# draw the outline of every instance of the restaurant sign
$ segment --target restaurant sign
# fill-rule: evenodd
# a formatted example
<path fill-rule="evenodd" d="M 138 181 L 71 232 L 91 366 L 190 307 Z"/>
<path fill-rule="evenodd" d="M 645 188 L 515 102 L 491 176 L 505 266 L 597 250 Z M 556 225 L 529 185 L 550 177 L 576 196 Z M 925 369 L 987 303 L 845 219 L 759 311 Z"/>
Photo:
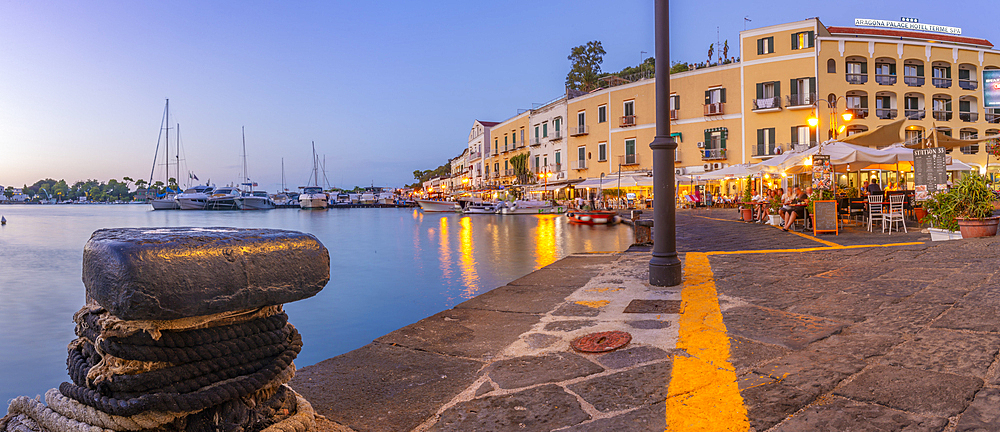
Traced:
<path fill-rule="evenodd" d="M 936 147 L 924 149 L 915 149 L 913 152 L 914 161 L 915 199 L 921 201 L 928 199 L 933 193 L 947 189 L 947 174 L 946 170 L 947 160 L 946 149 L 942 147 Z"/>
<path fill-rule="evenodd" d="M 962 29 L 957 27 L 944 26 L 914 22 L 895 21 L 855 18 L 855 26 L 878 27 L 882 27 L 906 30 L 914 30 L 918 31 L 944 33 L 955 35 L 962 35 Z"/>
<path fill-rule="evenodd" d="M 833 187 L 833 176 L 830 155 L 817 155 L 812 156 L 812 188 L 815 190 L 831 190 Z"/>
<path fill-rule="evenodd" d="M 983 72 L 983 94 L 984 106 L 987 108 L 1000 108 L 1000 69 L 985 69 Z"/>

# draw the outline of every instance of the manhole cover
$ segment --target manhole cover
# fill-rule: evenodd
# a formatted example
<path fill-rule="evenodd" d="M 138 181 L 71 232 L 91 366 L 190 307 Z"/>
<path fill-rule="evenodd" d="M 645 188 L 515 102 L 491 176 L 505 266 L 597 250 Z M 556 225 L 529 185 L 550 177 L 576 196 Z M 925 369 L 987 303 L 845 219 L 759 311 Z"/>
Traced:
<path fill-rule="evenodd" d="M 583 336 L 572 341 L 571 345 L 576 351 L 591 353 L 601 353 L 615 350 L 627 344 L 631 341 L 631 334 L 621 331 L 609 331 L 605 332 L 593 333 Z"/>
<path fill-rule="evenodd" d="M 681 300 L 642 300 L 636 299 L 631 301 L 629 305 L 625 308 L 624 313 L 651 313 L 674 314 L 679 314 L 681 307 Z"/>

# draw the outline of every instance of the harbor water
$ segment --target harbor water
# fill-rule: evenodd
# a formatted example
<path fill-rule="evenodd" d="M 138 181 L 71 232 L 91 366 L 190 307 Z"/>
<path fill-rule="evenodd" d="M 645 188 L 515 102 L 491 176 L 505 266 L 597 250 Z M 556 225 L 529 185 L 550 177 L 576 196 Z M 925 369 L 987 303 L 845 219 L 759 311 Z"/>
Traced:
<path fill-rule="evenodd" d="M 9 222 L 0 228 L 0 329 L 0 401 L 5 403 L 17 395 L 35 396 L 69 379 L 66 370 L 67 344 L 74 338 L 72 316 L 84 303 L 85 291 L 81 278 L 82 248 L 95 229 L 117 227 L 227 227 L 288 229 L 315 234 L 329 250 L 331 258 L 331 280 L 317 297 L 285 305 L 291 321 L 300 330 L 305 345 L 296 362 L 300 368 L 360 347 L 377 337 L 451 307 L 474 296 L 504 284 L 575 252 L 622 251 L 632 243 L 629 226 L 572 226 L 564 216 L 513 216 L 424 213 L 417 209 L 340 209 L 318 210 L 281 209 L 254 212 L 190 211 L 151 211 L 147 205 L 3 205 L 0 212 Z"/>

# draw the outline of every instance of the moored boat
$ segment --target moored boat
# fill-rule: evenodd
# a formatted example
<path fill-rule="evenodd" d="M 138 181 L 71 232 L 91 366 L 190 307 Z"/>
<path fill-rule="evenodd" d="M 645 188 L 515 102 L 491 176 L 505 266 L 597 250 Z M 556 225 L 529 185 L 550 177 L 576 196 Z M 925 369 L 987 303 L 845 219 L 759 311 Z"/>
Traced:
<path fill-rule="evenodd" d="M 323 191 L 321 187 L 315 186 L 308 187 L 305 187 L 299 197 L 299 206 L 303 209 L 324 209 L 328 207 L 329 198 L 327 194 Z"/>
<path fill-rule="evenodd" d="M 620 218 L 615 211 L 575 211 L 567 213 L 568 221 L 572 223 L 591 225 L 612 224 L 620 221 Z"/>
<path fill-rule="evenodd" d="M 207 204 L 209 196 L 211 195 L 214 188 L 212 186 L 202 185 L 197 185 L 184 191 L 176 196 L 175 199 L 181 210 L 204 210 Z"/>
<path fill-rule="evenodd" d="M 240 189 L 233 187 L 221 187 L 214 190 L 212 194 L 208 199 L 205 209 L 208 210 L 236 210 L 237 208 L 236 200 L 241 194 Z"/>
<path fill-rule="evenodd" d="M 417 199 L 416 201 L 419 205 L 422 211 L 427 212 L 455 212 L 460 209 L 456 203 L 452 201 L 447 201 L 423 199 Z"/>
<path fill-rule="evenodd" d="M 268 195 L 265 191 L 253 191 L 244 194 L 236 200 L 237 207 L 242 210 L 267 210 L 276 208 L 276 204 Z"/>
<path fill-rule="evenodd" d="M 517 200 L 512 202 L 507 201 L 500 204 L 500 209 L 499 213 L 506 215 L 520 215 L 543 214 L 559 214 L 567 212 L 565 206 L 555 206 L 546 201 L 530 200 Z"/>

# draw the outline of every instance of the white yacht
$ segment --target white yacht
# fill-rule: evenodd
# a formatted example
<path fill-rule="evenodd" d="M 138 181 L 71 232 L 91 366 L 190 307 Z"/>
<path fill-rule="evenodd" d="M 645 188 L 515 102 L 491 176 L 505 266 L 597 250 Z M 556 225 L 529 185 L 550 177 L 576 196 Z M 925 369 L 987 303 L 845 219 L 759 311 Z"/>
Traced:
<path fill-rule="evenodd" d="M 350 194 L 341 192 L 330 198 L 330 205 L 337 207 L 345 207 L 351 205 L 351 199 Z"/>
<path fill-rule="evenodd" d="M 565 213 L 566 209 L 564 206 L 553 206 L 549 201 L 529 200 L 518 200 L 511 202 L 501 202 L 499 213 L 506 215 L 535 214 L 554 214 Z"/>
<path fill-rule="evenodd" d="M 301 209 L 326 209 L 329 201 L 328 194 L 324 193 L 321 187 L 315 186 L 311 186 L 309 187 L 305 187 L 303 191 L 299 196 L 299 204 Z"/>
<path fill-rule="evenodd" d="M 276 208 L 275 203 L 265 191 L 251 191 L 244 194 L 236 199 L 236 205 L 241 210 L 267 210 Z"/>
<path fill-rule="evenodd" d="M 365 204 L 367 205 L 376 204 L 377 200 L 376 195 L 371 192 L 363 192 L 360 197 L 360 204 Z"/>
<path fill-rule="evenodd" d="M 236 199 L 240 197 L 241 193 L 239 189 L 235 187 L 221 187 L 214 190 L 211 196 L 209 196 L 205 209 L 210 210 L 237 210 Z"/>
<path fill-rule="evenodd" d="M 202 185 L 197 185 L 186 190 L 175 197 L 175 199 L 181 210 L 204 210 L 207 204 L 209 197 L 214 189 L 212 186 Z"/>
<path fill-rule="evenodd" d="M 378 194 L 378 199 L 377 203 L 383 205 L 392 205 L 396 203 L 396 195 L 391 192 L 382 192 Z"/>
<path fill-rule="evenodd" d="M 153 210 L 175 210 L 181 208 L 175 199 L 175 194 L 167 194 L 164 198 L 160 198 L 152 200 L 151 203 Z"/>
<path fill-rule="evenodd" d="M 416 201 L 424 212 L 455 212 L 460 210 L 460 208 L 456 202 L 452 201 L 446 201 L 422 199 L 417 199 Z"/>

